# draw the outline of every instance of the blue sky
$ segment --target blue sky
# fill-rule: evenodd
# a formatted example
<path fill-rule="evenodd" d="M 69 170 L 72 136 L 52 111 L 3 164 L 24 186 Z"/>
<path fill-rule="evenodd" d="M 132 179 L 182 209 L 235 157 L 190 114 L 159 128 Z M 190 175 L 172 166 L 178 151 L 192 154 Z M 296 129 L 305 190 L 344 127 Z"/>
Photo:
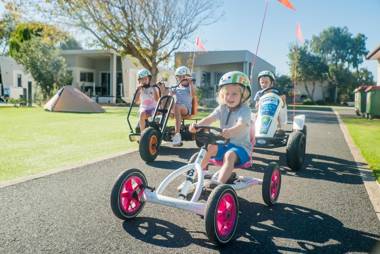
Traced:
<path fill-rule="evenodd" d="M 258 53 L 260 57 L 275 65 L 277 72 L 281 74 L 288 74 L 289 71 L 287 54 L 289 50 L 289 44 L 295 41 L 295 30 L 297 22 L 301 24 L 302 32 L 305 39 L 311 39 L 312 35 L 316 35 L 329 26 L 347 26 L 349 31 L 353 34 L 362 33 L 368 37 L 366 44 L 367 48 L 370 52 L 380 45 L 380 0 L 290 0 L 296 8 L 296 11 L 289 10 L 276 0 L 269 0 L 269 6 Z M 245 49 L 255 53 L 262 19 L 265 6 L 265 0 L 225 0 L 222 8 L 225 13 L 223 17 L 218 22 L 206 27 L 202 27 L 197 33 L 200 37 L 207 50 L 238 50 Z M 376 61 L 365 61 L 362 66 L 368 68 L 377 80 L 376 65 Z"/>
<path fill-rule="evenodd" d="M 297 11 L 287 9 L 276 0 L 269 0 L 269 6 L 258 53 L 260 57 L 275 65 L 278 74 L 289 74 L 288 59 L 289 43 L 296 42 L 295 31 L 297 22 L 301 24 L 304 39 L 309 39 L 330 26 L 347 26 L 352 34 L 362 33 L 367 36 L 366 46 L 370 52 L 380 45 L 380 0 L 291 0 Z M 203 43 L 208 50 L 249 50 L 255 53 L 266 0 L 224 0 L 221 10 L 225 14 L 219 21 L 213 24 L 199 29 L 194 36 L 199 35 Z M 369 69 L 377 81 L 376 61 L 369 61 L 365 60 L 362 66 Z M 184 45 L 180 50 L 194 50 L 194 39 Z M 4 7 L 0 4 L 0 14 Z"/>

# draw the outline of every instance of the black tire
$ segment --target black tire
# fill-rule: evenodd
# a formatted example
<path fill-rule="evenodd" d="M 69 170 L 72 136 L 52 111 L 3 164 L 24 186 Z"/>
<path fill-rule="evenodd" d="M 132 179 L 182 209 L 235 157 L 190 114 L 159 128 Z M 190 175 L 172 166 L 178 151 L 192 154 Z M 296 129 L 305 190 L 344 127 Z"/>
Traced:
<path fill-rule="evenodd" d="M 303 133 L 304 133 L 306 139 L 307 135 L 307 127 L 305 124 L 303 128 L 301 131 Z"/>
<path fill-rule="evenodd" d="M 371 114 L 368 114 L 368 118 L 369 120 L 373 120 L 374 118 L 375 117 Z"/>
<path fill-rule="evenodd" d="M 211 193 L 207 201 L 205 213 L 205 221 L 206 233 L 210 241 L 215 244 L 219 245 L 223 245 L 229 242 L 234 239 L 236 230 L 238 224 L 239 208 L 238 198 L 234 189 L 229 185 L 223 184 L 216 187 Z M 218 205 L 222 198 L 228 195 L 232 197 L 236 213 L 232 215 L 235 218 L 233 224 L 230 229 L 228 234 L 225 236 L 220 235 L 217 231 L 217 221 L 218 210 L 217 212 Z M 230 213 L 226 215 L 229 220 Z"/>
<path fill-rule="evenodd" d="M 360 112 L 358 112 L 360 111 L 356 109 L 355 112 L 357 116 L 361 116 Z"/>
<path fill-rule="evenodd" d="M 145 201 L 141 201 L 140 203 L 140 207 L 135 211 L 129 213 L 122 208 L 122 206 L 120 196 L 124 186 L 124 183 L 132 177 L 137 177 L 141 180 L 142 185 L 147 186 L 147 181 L 144 174 L 138 169 L 132 168 L 134 169 L 131 169 L 127 170 L 119 175 L 113 187 L 111 192 L 111 196 L 110 200 L 111 208 L 115 216 L 123 220 L 127 220 L 132 219 L 138 215 L 141 211 L 145 205 Z M 144 190 L 140 189 L 141 184 L 138 189 L 138 193 Z"/>
<path fill-rule="evenodd" d="M 279 167 L 277 163 L 273 162 L 271 162 L 264 172 L 264 176 L 262 186 L 262 197 L 264 202 L 269 206 L 271 206 L 275 204 L 277 200 L 280 193 L 281 185 L 281 172 Z M 272 176 L 276 177 L 274 178 L 272 182 Z M 276 188 L 275 190 L 272 188 Z"/>
<path fill-rule="evenodd" d="M 159 151 L 160 139 L 159 131 L 152 127 L 149 127 L 145 129 L 141 135 L 139 146 L 139 150 L 140 156 L 145 162 L 151 162 L 155 160 L 158 155 Z"/>
<path fill-rule="evenodd" d="M 299 131 L 297 131 L 290 134 L 286 150 L 287 162 L 288 166 L 293 170 L 296 171 L 300 170 L 304 167 L 304 163 L 306 146 L 306 137 L 303 132 Z"/>

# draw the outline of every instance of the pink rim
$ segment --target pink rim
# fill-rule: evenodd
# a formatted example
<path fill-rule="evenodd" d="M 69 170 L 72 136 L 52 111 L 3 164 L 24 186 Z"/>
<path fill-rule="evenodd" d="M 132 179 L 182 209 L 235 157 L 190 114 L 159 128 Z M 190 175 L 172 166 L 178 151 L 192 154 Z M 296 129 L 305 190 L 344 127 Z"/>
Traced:
<path fill-rule="evenodd" d="M 140 200 L 143 194 L 143 190 L 141 190 L 140 187 L 143 183 L 142 179 L 140 177 L 136 176 L 130 176 L 123 184 L 123 186 L 120 193 L 120 204 L 121 208 L 125 213 L 132 214 L 138 211 L 141 206 L 141 204 Z M 137 198 L 136 200 L 136 195 L 134 195 L 135 192 L 139 190 L 140 189 L 140 190 L 137 194 Z"/>
<path fill-rule="evenodd" d="M 237 210 L 235 200 L 232 194 L 228 193 L 225 193 L 221 198 L 217 206 L 216 223 L 216 232 L 219 236 L 224 237 L 228 236 L 233 230 L 235 225 L 237 213 Z"/>
<path fill-rule="evenodd" d="M 272 174 L 271 178 L 270 189 L 270 194 L 271 200 L 275 200 L 277 197 L 280 184 L 280 171 L 277 169 L 275 169 Z"/>

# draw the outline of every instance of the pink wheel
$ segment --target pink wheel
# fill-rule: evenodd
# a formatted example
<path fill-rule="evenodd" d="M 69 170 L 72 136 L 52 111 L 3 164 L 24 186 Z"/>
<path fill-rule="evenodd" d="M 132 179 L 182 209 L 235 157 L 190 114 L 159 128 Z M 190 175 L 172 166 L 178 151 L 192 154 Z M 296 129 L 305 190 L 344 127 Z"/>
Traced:
<path fill-rule="evenodd" d="M 136 169 L 130 169 L 121 174 L 118 178 L 112 190 L 111 197 L 111 207 L 114 214 L 119 218 L 125 220 L 130 219 L 136 217 L 139 212 L 143 209 L 145 203 L 143 199 L 144 187 L 148 184 L 144 175 L 140 170 Z"/>
<path fill-rule="evenodd" d="M 280 192 L 281 184 L 281 172 L 279 166 L 275 163 L 270 163 L 268 167 L 264 173 L 264 177 L 262 187 L 262 196 L 264 201 L 268 206 L 272 206 L 277 200 Z"/>
<path fill-rule="evenodd" d="M 206 209 L 205 219 L 206 231 L 207 235 L 211 242 L 218 244 L 225 244 L 232 240 L 234 237 L 238 222 L 238 214 L 239 208 L 238 201 L 236 193 L 232 187 L 228 185 L 221 185 L 215 188 L 208 199 Z"/>

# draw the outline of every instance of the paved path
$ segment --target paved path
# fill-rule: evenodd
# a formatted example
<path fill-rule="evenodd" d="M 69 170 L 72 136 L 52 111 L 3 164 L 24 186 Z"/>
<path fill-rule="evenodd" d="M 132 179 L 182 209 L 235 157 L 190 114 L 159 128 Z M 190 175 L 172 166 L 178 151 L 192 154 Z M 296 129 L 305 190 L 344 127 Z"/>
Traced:
<path fill-rule="evenodd" d="M 157 186 L 161 180 L 173 170 L 186 163 L 186 161 L 196 150 L 190 142 L 181 149 L 164 147 L 156 162 L 147 165 L 141 162 L 138 153 L 133 153 L 73 170 L 67 171 L 0 189 L 0 253 L 218 253 L 261 253 L 292 252 L 296 253 L 315 252 L 320 253 L 369 252 L 380 239 L 380 225 L 368 197 L 355 163 L 345 142 L 334 113 L 330 111 L 311 111 L 306 113 L 308 125 L 307 156 L 307 168 L 297 173 L 289 171 L 284 165 L 284 148 L 272 150 L 257 149 L 254 155 L 257 166 L 253 171 L 242 170 L 242 174 L 261 177 L 264 168 L 270 160 L 279 160 L 283 166 L 283 181 L 279 203 L 272 208 L 265 207 L 261 197 L 261 188 L 258 186 L 239 192 L 241 213 L 238 231 L 238 237 L 234 243 L 223 249 L 217 249 L 208 242 L 205 234 L 204 221 L 194 214 L 162 206 L 147 204 L 138 218 L 129 222 L 124 222 L 113 216 L 109 203 L 110 192 L 115 179 L 125 168 L 139 167 L 146 175 L 150 186 Z"/>

